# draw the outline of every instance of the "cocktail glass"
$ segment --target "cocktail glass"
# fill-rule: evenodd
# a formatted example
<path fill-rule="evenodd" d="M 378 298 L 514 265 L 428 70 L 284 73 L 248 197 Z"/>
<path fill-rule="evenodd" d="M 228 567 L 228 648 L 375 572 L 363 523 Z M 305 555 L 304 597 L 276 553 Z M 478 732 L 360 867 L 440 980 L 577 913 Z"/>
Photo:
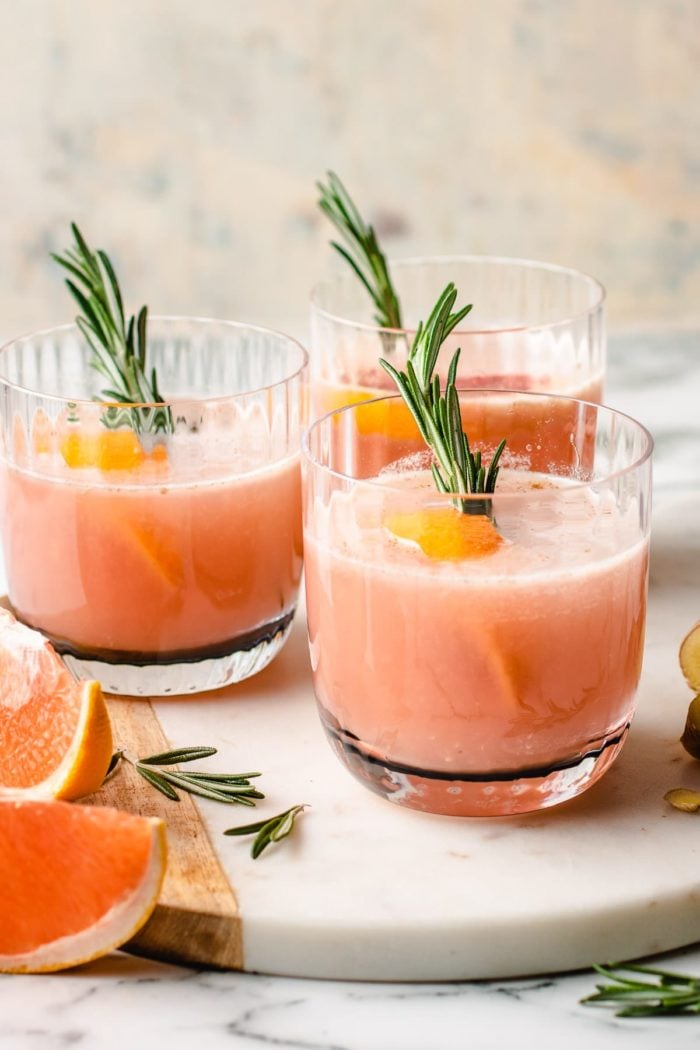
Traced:
<path fill-rule="evenodd" d="M 605 773 L 621 749 L 632 717 L 642 658 L 646 599 L 652 440 L 644 427 L 622 414 L 594 404 L 544 394 L 461 391 L 462 417 L 480 420 L 480 444 L 487 462 L 502 437 L 508 438 L 515 422 L 528 415 L 534 454 L 506 450 L 494 496 L 464 496 L 469 513 L 460 513 L 452 496 L 437 492 L 429 469 L 430 455 L 380 432 L 369 432 L 364 417 L 385 409 L 404 422 L 409 412 L 399 398 L 354 405 L 315 421 L 305 437 L 305 570 L 310 646 L 316 696 L 323 726 L 339 759 L 368 788 L 401 805 L 436 813 L 489 816 L 538 810 L 576 796 Z M 367 477 L 367 457 L 378 471 Z"/>
<path fill-rule="evenodd" d="M 149 366 L 155 366 L 167 404 L 120 408 L 99 399 L 104 380 L 89 363 L 89 349 L 74 325 L 14 340 L 0 351 L 2 538 L 11 605 L 20 619 L 48 636 L 78 677 L 99 679 L 107 691 L 137 695 L 193 693 L 241 680 L 265 667 L 285 643 L 294 613 L 302 562 L 299 444 L 305 396 L 306 352 L 288 336 L 255 327 L 203 319 L 163 318 L 149 322 Z"/>
<path fill-rule="evenodd" d="M 547 392 L 599 403 L 602 397 L 605 362 L 604 288 L 594 279 L 575 270 L 533 261 L 483 256 L 418 258 L 391 262 L 390 269 L 403 309 L 404 330 L 379 328 L 373 320 L 373 308 L 366 291 L 352 271 L 340 273 L 315 287 L 311 307 L 311 419 L 335 409 L 394 392 L 393 383 L 377 362 L 383 356 L 402 371 L 419 319 L 425 320 L 446 284 L 452 281 L 459 290 L 458 305 L 474 303 L 473 309 L 443 344 L 438 372 L 444 372 L 456 346 L 462 348 L 457 375 L 460 388 L 491 388 Z M 386 429 L 402 444 L 409 435 L 420 449 L 420 438 L 410 419 L 401 424 L 402 413 L 393 419 L 390 405 L 363 421 L 369 430 Z M 526 416 L 513 420 L 511 449 L 531 443 Z M 366 458 L 367 468 L 373 470 L 374 464 Z"/>

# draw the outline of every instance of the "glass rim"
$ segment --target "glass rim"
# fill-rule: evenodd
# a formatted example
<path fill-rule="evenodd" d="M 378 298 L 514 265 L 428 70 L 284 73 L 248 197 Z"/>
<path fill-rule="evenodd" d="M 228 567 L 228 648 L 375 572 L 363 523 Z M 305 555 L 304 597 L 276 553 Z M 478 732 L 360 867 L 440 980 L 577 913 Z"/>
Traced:
<path fill-rule="evenodd" d="M 463 395 L 472 400 L 486 395 L 504 398 L 521 398 L 565 402 L 594 409 L 625 420 L 640 432 L 645 441 L 644 451 L 634 462 L 625 467 L 589 481 L 568 480 L 567 490 L 591 488 L 608 483 L 642 468 L 651 458 L 654 448 L 654 439 L 649 429 L 633 417 L 619 410 L 604 405 L 567 396 L 533 391 L 512 391 L 494 388 L 472 389 L 457 389 L 461 402 Z M 315 420 L 303 431 L 301 443 L 301 457 L 312 466 L 343 482 L 377 485 L 382 489 L 399 492 L 405 495 L 405 487 L 390 482 L 391 475 L 357 478 L 330 467 L 319 460 L 311 451 L 310 438 L 313 431 L 331 419 L 356 410 L 362 407 L 387 401 L 404 402 L 400 394 L 394 394 L 359 402 L 334 409 Z M 472 493 L 442 493 L 436 488 L 434 493 L 430 493 L 430 498 L 450 502 L 455 499 L 478 501 L 491 501 L 495 498 L 503 499 L 543 498 L 550 496 L 556 489 L 531 490 L 526 493 L 502 492 L 476 494 Z"/>
<path fill-rule="evenodd" d="M 521 324 L 489 328 L 455 328 L 452 334 L 458 337 L 492 334 L 547 331 L 571 324 L 603 308 L 607 295 L 605 286 L 596 278 L 584 271 L 558 264 L 519 257 L 471 254 L 457 255 L 438 255 L 412 256 L 387 260 L 390 271 L 395 268 L 407 268 L 434 263 L 454 264 L 463 263 L 486 263 L 498 266 L 515 265 L 530 270 L 562 274 L 581 279 L 598 293 L 595 300 L 588 308 L 555 321 L 533 324 Z M 369 322 L 356 321 L 320 306 L 319 299 L 321 290 L 345 280 L 353 278 L 351 273 L 339 271 L 320 280 L 312 288 L 310 299 L 313 311 L 327 320 L 358 330 L 407 337 L 415 334 L 416 328 L 399 328 L 385 327 Z"/>
<path fill-rule="evenodd" d="M 116 406 L 127 409 L 156 408 L 173 405 L 226 402 L 246 397 L 282 386 L 297 378 L 301 377 L 309 362 L 309 353 L 297 339 L 279 330 L 249 323 L 202 316 L 172 315 L 149 315 L 148 321 L 156 323 L 191 324 L 206 326 L 216 326 L 271 336 L 292 345 L 300 353 L 300 364 L 286 375 L 277 381 L 236 393 L 207 396 L 193 395 L 160 402 L 118 402 L 106 400 L 74 397 L 46 393 L 23 386 L 0 374 L 0 387 L 44 400 L 77 406 L 96 406 L 109 407 Z M 80 329 L 75 321 L 18 335 L 0 344 L 0 361 L 6 351 L 17 344 L 29 340 L 74 332 L 80 335 Z"/>

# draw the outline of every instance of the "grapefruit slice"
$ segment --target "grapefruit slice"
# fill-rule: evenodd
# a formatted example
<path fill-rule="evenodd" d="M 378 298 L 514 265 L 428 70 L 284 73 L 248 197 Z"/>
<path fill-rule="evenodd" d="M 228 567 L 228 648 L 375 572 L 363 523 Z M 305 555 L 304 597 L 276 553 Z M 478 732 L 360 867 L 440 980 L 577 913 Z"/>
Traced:
<path fill-rule="evenodd" d="M 0 802 L 0 972 L 38 972 L 55 970 L 89 961 L 126 942 L 146 922 L 156 904 L 164 873 L 166 851 L 164 826 L 161 820 L 132 815 L 108 808 L 74 805 L 53 801 Z"/>
<path fill-rule="evenodd" d="M 395 440 L 410 441 L 421 441 L 420 433 L 410 411 L 402 400 L 396 396 L 388 399 L 387 395 L 395 394 L 392 384 L 388 384 L 382 387 L 366 388 L 346 386 L 323 397 L 322 406 L 324 413 L 347 407 L 356 406 L 355 420 L 358 433 L 362 435 L 372 435 L 378 433 Z M 335 416 L 333 422 L 335 426 L 341 425 L 342 416 Z"/>
<path fill-rule="evenodd" d="M 75 799 L 98 790 L 108 769 L 113 747 L 109 717 L 99 682 L 77 683 L 46 639 L 40 633 L 21 624 L 6 610 L 0 608 L 0 798 Z"/>
<path fill-rule="evenodd" d="M 107 430 L 94 435 L 89 435 L 74 431 L 67 433 L 60 442 L 60 451 L 67 465 L 71 468 L 97 467 L 101 471 L 117 470 L 122 471 L 132 470 L 143 462 L 145 458 L 144 450 L 136 434 L 130 430 Z"/>
<path fill-rule="evenodd" d="M 420 510 L 402 513 L 393 513 L 386 516 L 383 524 L 396 538 L 417 544 L 428 557 L 438 560 L 461 560 L 482 557 L 493 553 L 502 543 L 502 538 L 489 518 L 484 515 L 462 514 L 451 508 L 425 508 Z"/>
<path fill-rule="evenodd" d="M 177 529 L 167 530 L 161 527 L 157 528 L 152 524 L 145 523 L 141 526 L 130 521 L 124 530 L 124 534 L 128 536 L 143 559 L 147 569 L 157 574 L 160 581 L 166 585 L 168 589 L 177 590 L 184 585 L 184 569 L 182 553 L 182 536 L 178 536 Z"/>

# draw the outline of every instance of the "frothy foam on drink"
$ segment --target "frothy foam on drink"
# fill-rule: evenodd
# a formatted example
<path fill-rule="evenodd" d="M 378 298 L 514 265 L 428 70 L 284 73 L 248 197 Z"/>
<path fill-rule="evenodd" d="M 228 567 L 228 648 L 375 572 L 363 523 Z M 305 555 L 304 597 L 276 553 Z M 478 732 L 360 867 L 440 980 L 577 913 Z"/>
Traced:
<path fill-rule="evenodd" d="M 492 503 L 495 525 L 505 541 L 489 556 L 460 562 L 429 559 L 416 545 L 397 538 L 384 525 L 389 514 L 411 514 L 423 508 L 449 506 L 449 497 L 437 493 L 429 470 L 411 468 L 410 457 L 373 479 L 356 483 L 350 492 L 335 491 L 325 507 L 314 510 L 316 523 L 314 541 L 335 555 L 372 565 L 373 569 L 389 572 L 438 575 L 463 587 L 466 577 L 477 579 L 480 586 L 491 581 L 594 571 L 601 562 L 623 558 L 640 547 L 639 507 L 633 498 L 626 507 L 618 507 L 613 493 L 564 478 L 503 468 Z"/>

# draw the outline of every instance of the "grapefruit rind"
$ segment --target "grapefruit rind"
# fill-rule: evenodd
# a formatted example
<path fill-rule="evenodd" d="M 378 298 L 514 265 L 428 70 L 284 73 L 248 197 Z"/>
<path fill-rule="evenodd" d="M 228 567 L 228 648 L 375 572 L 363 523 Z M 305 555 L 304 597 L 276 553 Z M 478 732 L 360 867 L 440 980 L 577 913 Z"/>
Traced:
<path fill-rule="evenodd" d="M 34 679 L 40 658 L 61 670 L 62 675 L 80 695 L 79 709 L 74 732 L 58 765 L 52 763 L 51 773 L 32 784 L 0 783 L 0 800 L 53 799 L 73 800 L 98 790 L 104 780 L 113 750 L 113 741 L 109 715 L 100 684 L 96 681 L 73 682 L 68 672 L 48 641 L 38 632 L 17 621 L 9 611 L 0 608 L 0 648 L 19 678 L 21 690 L 26 689 L 30 695 L 34 688 L 40 689 L 42 684 Z M 43 737 L 39 734 L 36 741 L 28 740 L 25 726 L 22 741 L 23 746 L 33 745 L 41 755 Z M 10 755 L 13 751 L 11 737 L 9 743 Z"/>
<path fill-rule="evenodd" d="M 23 955 L 0 954 L 0 972 L 21 974 L 51 972 L 84 964 L 102 956 L 126 943 L 143 927 L 155 909 L 164 879 L 167 855 L 165 826 L 163 821 L 152 817 L 143 817 L 151 826 L 151 845 L 148 864 L 141 881 L 133 893 L 116 903 L 96 924 L 76 934 L 59 938 Z"/>
<path fill-rule="evenodd" d="M 110 719 L 100 684 L 96 681 L 87 681 L 82 685 L 83 695 L 80 718 L 72 743 L 60 765 L 48 779 L 30 791 L 42 793 L 33 797 L 51 797 L 68 801 L 75 800 L 97 791 L 103 783 L 113 752 L 113 740 Z"/>

